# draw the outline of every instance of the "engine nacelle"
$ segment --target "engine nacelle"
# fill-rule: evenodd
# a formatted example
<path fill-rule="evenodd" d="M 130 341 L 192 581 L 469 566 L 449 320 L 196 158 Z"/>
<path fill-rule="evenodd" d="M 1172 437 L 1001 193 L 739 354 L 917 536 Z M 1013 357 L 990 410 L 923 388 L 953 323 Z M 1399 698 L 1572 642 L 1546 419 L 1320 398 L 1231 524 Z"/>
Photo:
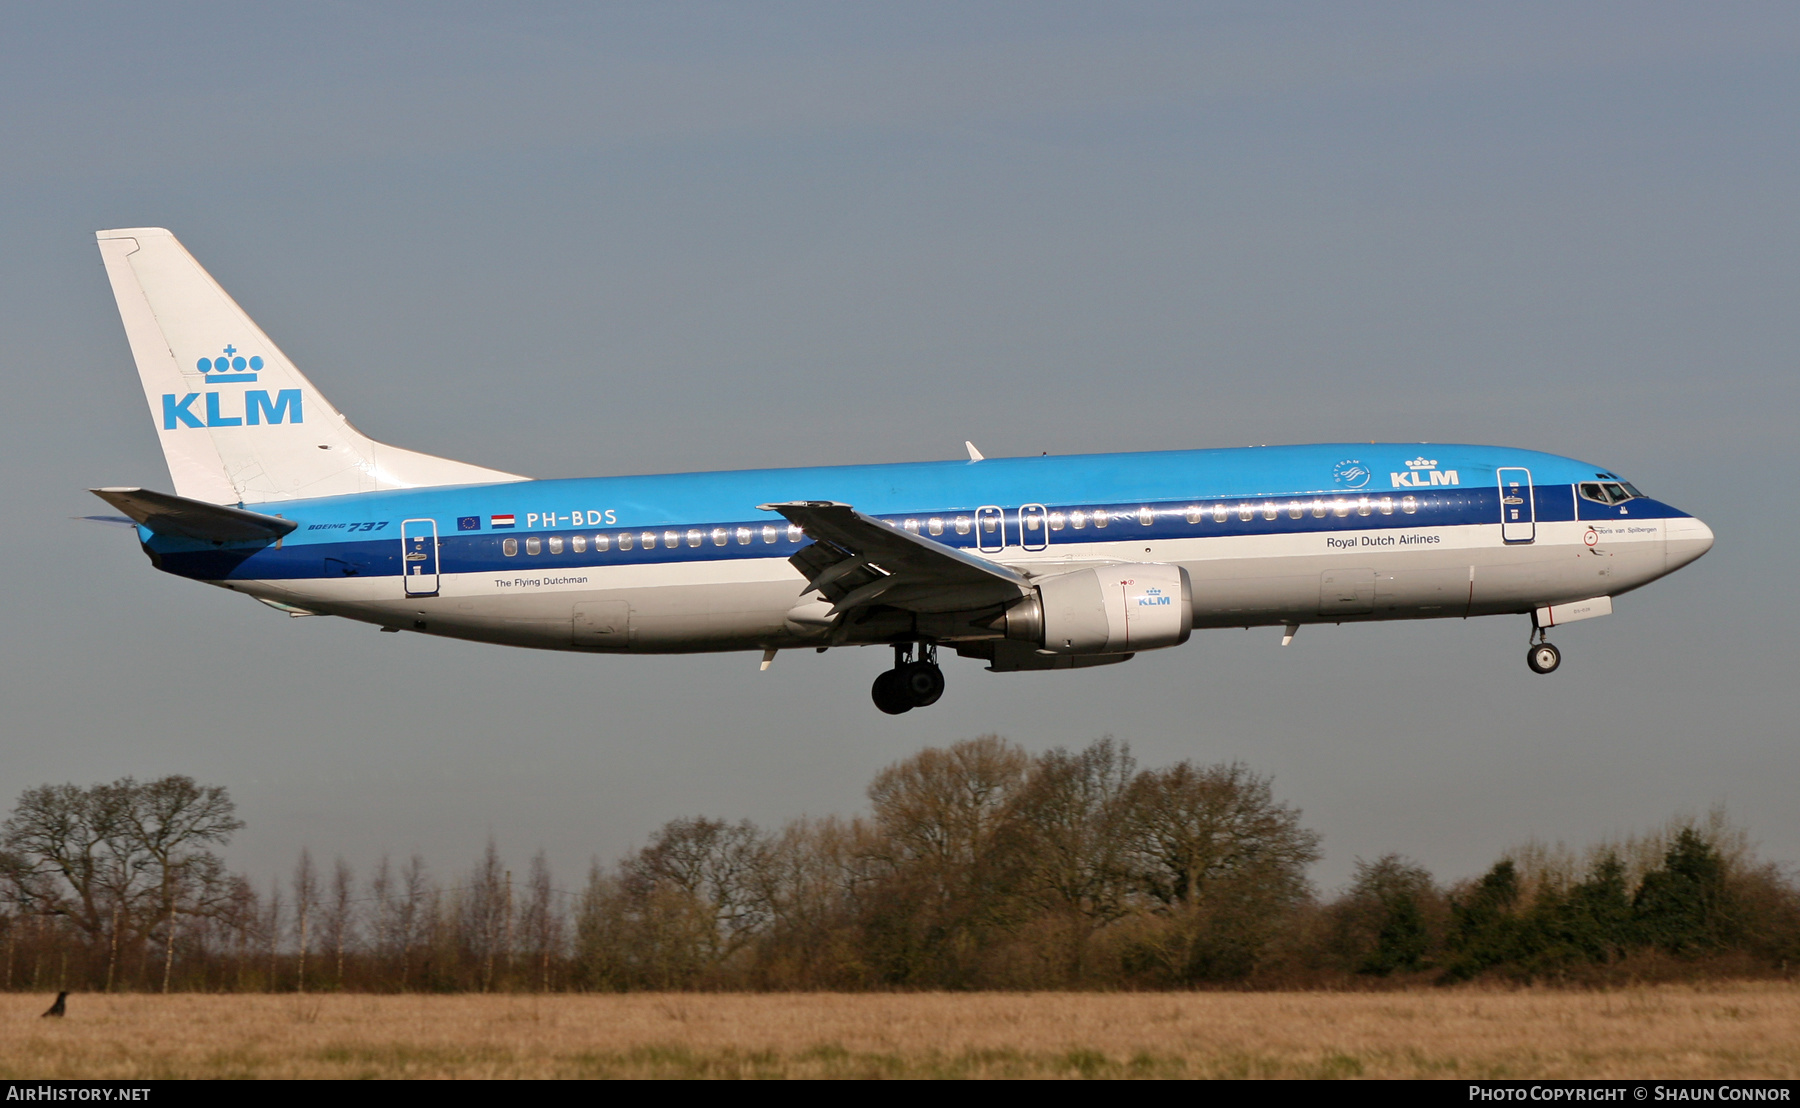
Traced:
<path fill-rule="evenodd" d="M 1182 645 L 1190 636 L 1192 627 L 1191 585 L 1185 569 L 1174 564 L 1128 563 L 1066 573 L 1038 580 L 1034 593 L 1012 606 L 1005 615 L 1006 636 L 1057 654 L 1117 654 Z"/>

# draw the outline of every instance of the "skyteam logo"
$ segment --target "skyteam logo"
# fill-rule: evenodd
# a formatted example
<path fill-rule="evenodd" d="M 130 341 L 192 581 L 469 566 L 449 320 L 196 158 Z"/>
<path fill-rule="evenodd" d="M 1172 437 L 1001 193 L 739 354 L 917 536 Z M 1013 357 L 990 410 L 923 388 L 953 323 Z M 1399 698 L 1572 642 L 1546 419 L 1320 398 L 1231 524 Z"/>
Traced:
<path fill-rule="evenodd" d="M 232 383 L 248 383 L 257 381 L 257 373 L 264 367 L 264 360 L 259 356 L 243 357 L 234 346 L 229 344 L 224 347 L 222 356 L 211 358 L 201 357 L 195 367 L 203 374 L 207 375 L 207 384 Z"/>
<path fill-rule="evenodd" d="M 1367 485 L 1371 479 L 1372 473 L 1366 465 L 1355 459 L 1348 459 L 1337 464 L 1333 471 L 1334 480 L 1341 486 L 1351 489 L 1359 489 Z"/>
<path fill-rule="evenodd" d="M 218 357 L 200 357 L 194 366 L 204 377 L 204 393 L 162 394 L 163 430 L 170 431 L 186 428 L 220 428 L 303 423 L 301 389 L 280 389 L 272 398 L 267 390 L 213 391 L 211 386 L 255 383 L 266 362 L 260 355 L 245 356 L 233 345 L 227 344 Z M 203 414 L 195 410 L 196 403 L 202 403 Z"/>
<path fill-rule="evenodd" d="M 1438 460 L 1421 456 L 1407 462 L 1408 471 L 1404 473 L 1389 471 L 1393 487 L 1459 486 L 1459 473 L 1454 470 L 1439 471 Z"/>

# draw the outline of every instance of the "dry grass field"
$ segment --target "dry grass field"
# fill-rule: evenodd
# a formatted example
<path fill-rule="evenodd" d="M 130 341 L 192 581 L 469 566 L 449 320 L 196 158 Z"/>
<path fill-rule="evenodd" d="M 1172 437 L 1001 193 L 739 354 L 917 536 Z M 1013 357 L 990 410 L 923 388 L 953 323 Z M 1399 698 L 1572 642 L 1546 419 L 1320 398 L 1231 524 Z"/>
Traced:
<path fill-rule="evenodd" d="M 38 1018 L 50 997 L 0 996 L 0 1078 L 898 1077 L 1477 1077 L 1800 1078 L 1800 985 L 1747 983 L 1693 987 L 1646 987 L 1603 992 L 1468 989 L 1374 993 L 1025 994 L 641 994 L 617 996 L 75 995 L 63 1021 Z"/>

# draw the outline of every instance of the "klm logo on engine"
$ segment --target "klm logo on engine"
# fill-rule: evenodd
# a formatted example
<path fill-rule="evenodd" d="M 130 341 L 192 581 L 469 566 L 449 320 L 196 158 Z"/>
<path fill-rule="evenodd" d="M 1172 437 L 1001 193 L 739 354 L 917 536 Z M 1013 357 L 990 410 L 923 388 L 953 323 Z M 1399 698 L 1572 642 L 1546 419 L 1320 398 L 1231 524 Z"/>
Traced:
<path fill-rule="evenodd" d="M 163 429 L 194 428 L 217 428 L 303 422 L 301 389 L 278 389 L 272 399 L 268 390 L 250 389 L 241 393 L 212 391 L 209 387 L 205 393 L 194 392 L 178 397 L 174 394 L 162 394 Z M 195 367 L 203 376 L 205 386 L 255 383 L 265 364 L 261 356 L 244 356 L 232 345 L 226 345 L 221 356 L 199 358 Z M 197 403 L 201 405 L 201 411 L 194 410 Z"/>
<path fill-rule="evenodd" d="M 1409 470 L 1404 473 L 1389 471 L 1393 487 L 1418 487 L 1459 486 L 1459 473 L 1455 470 L 1439 471 L 1437 460 L 1421 456 L 1405 463 Z"/>
<path fill-rule="evenodd" d="M 1159 589 L 1153 588 L 1147 590 L 1136 598 L 1137 607 L 1149 607 L 1168 606 L 1172 604 L 1172 597 Z"/>

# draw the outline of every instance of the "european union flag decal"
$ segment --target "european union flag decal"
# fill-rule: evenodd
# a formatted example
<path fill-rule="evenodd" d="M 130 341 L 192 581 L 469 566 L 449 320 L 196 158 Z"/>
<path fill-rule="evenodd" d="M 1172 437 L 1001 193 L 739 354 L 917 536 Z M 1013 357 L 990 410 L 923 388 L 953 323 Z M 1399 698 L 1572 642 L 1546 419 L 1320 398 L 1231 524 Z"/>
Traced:
<path fill-rule="evenodd" d="M 479 516 L 458 517 L 458 531 L 478 531 L 481 527 L 481 520 Z"/>

